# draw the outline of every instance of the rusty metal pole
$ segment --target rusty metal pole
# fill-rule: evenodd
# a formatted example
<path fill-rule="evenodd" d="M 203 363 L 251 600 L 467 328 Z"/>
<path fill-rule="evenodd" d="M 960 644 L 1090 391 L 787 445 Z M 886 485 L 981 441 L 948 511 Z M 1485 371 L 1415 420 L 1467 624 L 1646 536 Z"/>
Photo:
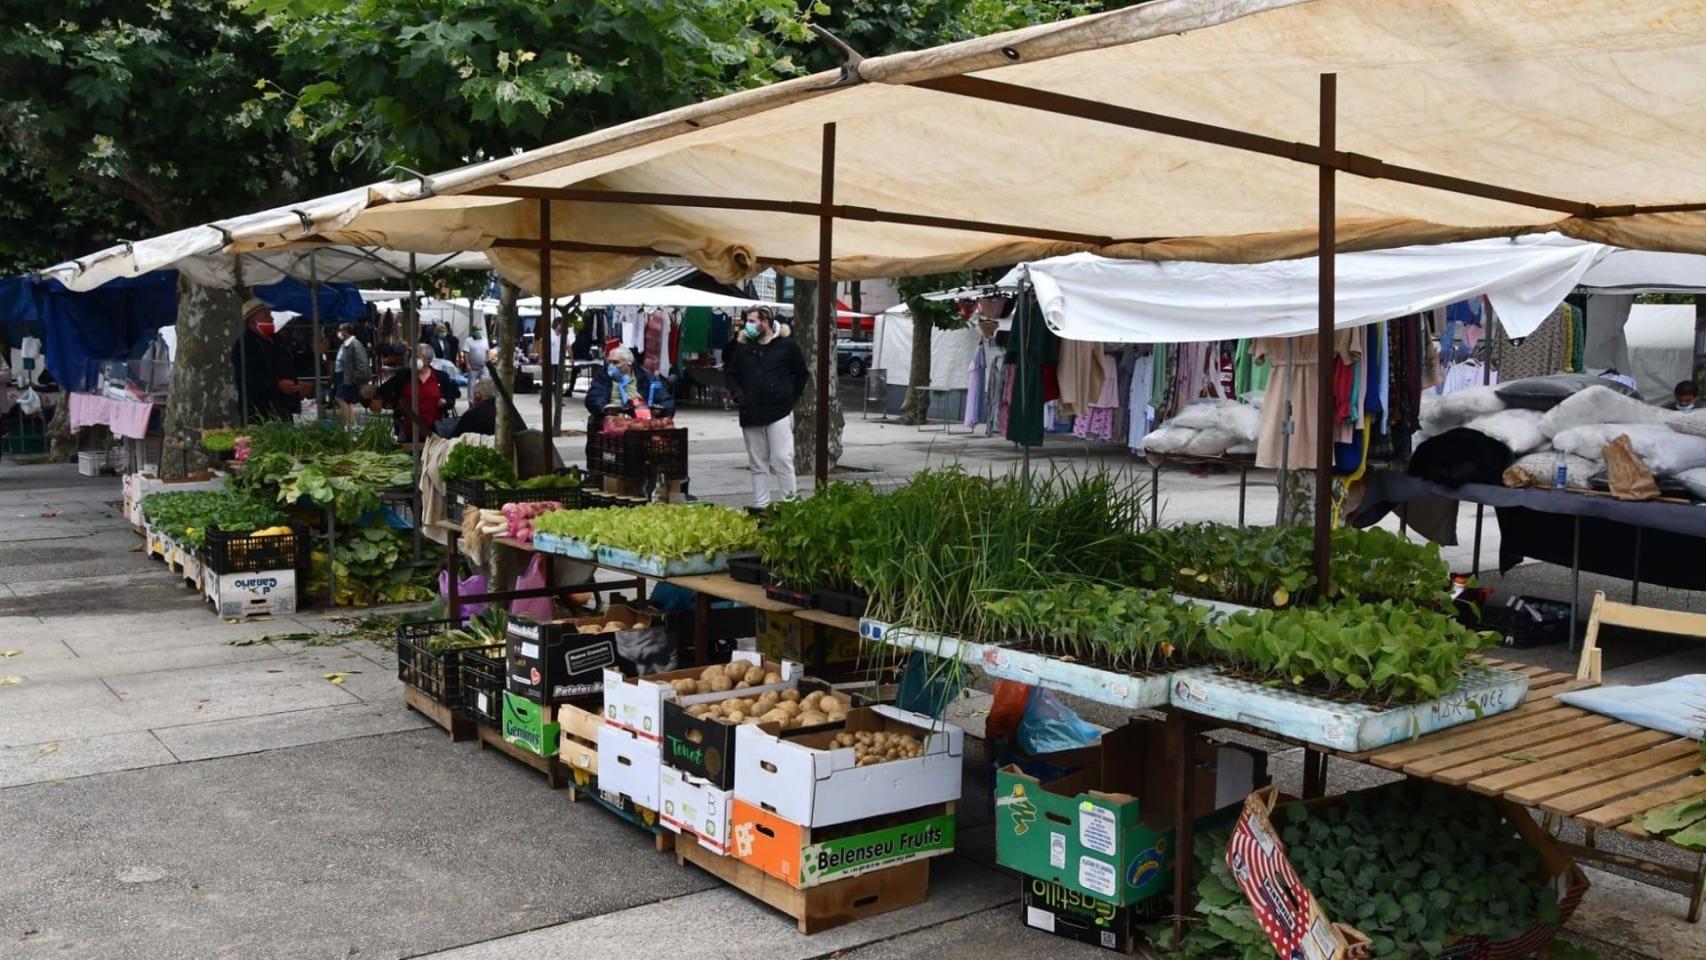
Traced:
<path fill-rule="evenodd" d="M 834 291 L 832 275 L 834 180 L 836 124 L 828 123 L 823 126 L 822 138 L 818 273 L 817 280 L 818 314 L 816 370 L 817 399 L 815 412 L 814 451 L 815 492 L 821 492 L 827 488 L 829 476 L 829 414 L 830 396 L 829 381 L 834 321 Z"/>
<path fill-rule="evenodd" d="M 543 198 L 539 203 L 539 252 L 541 319 L 535 321 L 536 344 L 540 333 L 538 329 L 542 321 L 549 317 L 552 300 L 552 248 L 551 201 Z M 543 470 L 550 471 L 554 463 L 554 441 L 559 426 L 552 419 L 551 397 L 555 388 L 552 365 L 548 360 L 548 340 L 545 360 L 541 362 L 540 392 L 541 408 L 541 427 L 543 435 Z M 519 328 L 519 313 L 517 309 L 515 322 Z M 513 390 L 513 384 L 505 385 Z"/>
<path fill-rule="evenodd" d="M 1321 74 L 1320 79 L 1320 120 L 1318 244 L 1317 412 L 1315 513 L 1314 522 L 1314 571 L 1318 588 L 1324 596 L 1330 591 L 1329 561 L 1331 548 L 1332 454 L 1333 420 L 1333 348 L 1336 248 L 1336 170 L 1328 158 L 1336 148 L 1336 74 Z"/>

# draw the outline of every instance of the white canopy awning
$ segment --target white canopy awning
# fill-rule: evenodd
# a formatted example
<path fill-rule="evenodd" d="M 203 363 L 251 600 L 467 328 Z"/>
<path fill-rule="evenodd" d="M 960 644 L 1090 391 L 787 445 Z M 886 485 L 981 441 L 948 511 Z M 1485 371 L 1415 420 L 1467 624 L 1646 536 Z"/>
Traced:
<path fill-rule="evenodd" d="M 652 287 L 608 289 L 586 292 L 578 295 L 582 306 L 588 308 L 629 307 L 701 307 L 730 310 L 753 306 L 764 306 L 774 309 L 791 309 L 791 305 L 721 294 L 678 285 L 665 285 Z M 540 297 L 529 297 L 518 300 L 518 307 L 538 314 Z M 565 297 L 555 300 L 560 304 L 568 302 L 572 298 Z"/>
<path fill-rule="evenodd" d="M 139 276 L 157 270 L 175 269 L 201 284 L 223 288 L 266 285 L 289 277 L 302 281 L 353 283 L 404 279 L 410 269 L 411 253 L 380 248 L 321 244 L 292 249 L 250 252 L 239 259 L 225 252 L 224 232 L 206 224 L 146 241 L 108 248 L 91 255 L 45 268 L 40 273 L 77 292 L 91 290 L 115 278 Z M 415 254 L 414 267 L 421 274 L 450 269 L 489 271 L 492 265 L 484 252 L 469 251 L 446 254 Z"/>
<path fill-rule="evenodd" d="M 1021 265 L 1008 273 L 998 285 L 1011 287 L 1028 274 L 1050 327 L 1068 339 L 1109 342 L 1180 342 L 1313 333 L 1317 328 L 1318 258 L 1307 258 L 1258 264 L 1128 261 L 1078 254 Z M 1552 235 L 1340 254 L 1336 263 L 1335 305 L 1337 326 L 1350 327 L 1394 318 L 1486 294 L 1504 329 L 1513 337 L 1527 336 L 1576 288 L 1662 281 L 1674 288 L 1706 289 L 1706 256 L 1628 252 Z"/>
<path fill-rule="evenodd" d="M 835 124 L 833 275 L 839 280 L 1003 265 L 1087 250 L 1130 259 L 1255 262 L 1311 255 L 1317 246 L 1317 168 L 1310 164 L 1320 132 L 1321 75 L 1337 75 L 1338 243 L 1346 251 L 1547 232 L 1633 249 L 1706 253 L 1706 190 L 1697 171 L 1706 152 L 1706 4 L 1653 0 L 1608 0 L 1565 7 L 1548 0 L 1155 0 L 1128 8 L 922 51 L 887 56 L 656 115 L 557 144 L 418 179 L 377 184 L 132 245 L 111 275 L 171 264 L 191 255 L 281 249 L 311 241 L 427 252 L 487 250 L 498 272 L 528 290 L 540 290 L 540 203 L 551 203 L 553 293 L 607 288 L 660 254 L 681 256 L 725 283 L 741 280 L 768 265 L 799 276 L 815 269 L 825 125 Z M 594 202 L 567 189 L 629 192 L 625 203 Z M 642 194 L 745 200 L 745 204 L 675 203 Z"/>

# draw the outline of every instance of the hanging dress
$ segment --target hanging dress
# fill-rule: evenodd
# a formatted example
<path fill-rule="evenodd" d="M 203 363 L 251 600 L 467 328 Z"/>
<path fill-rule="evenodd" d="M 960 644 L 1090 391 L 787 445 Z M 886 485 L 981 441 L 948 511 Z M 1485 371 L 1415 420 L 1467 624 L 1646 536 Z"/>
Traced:
<path fill-rule="evenodd" d="M 1315 445 L 1319 427 L 1319 407 L 1317 396 L 1321 373 L 1317 358 L 1316 335 L 1293 337 L 1289 365 L 1287 338 L 1259 338 L 1254 346 L 1255 357 L 1271 368 L 1268 393 L 1263 404 L 1256 465 L 1265 468 L 1313 469 L 1316 456 Z M 1345 329 L 1334 334 L 1335 355 L 1345 362 L 1351 362 L 1353 333 Z M 1289 394 L 1294 428 L 1287 457 L 1283 428 Z"/>

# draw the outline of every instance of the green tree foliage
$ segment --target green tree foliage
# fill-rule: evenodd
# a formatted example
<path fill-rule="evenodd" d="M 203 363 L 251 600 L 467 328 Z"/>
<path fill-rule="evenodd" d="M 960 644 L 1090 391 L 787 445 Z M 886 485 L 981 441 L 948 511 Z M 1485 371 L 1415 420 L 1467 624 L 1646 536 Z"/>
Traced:
<path fill-rule="evenodd" d="M 534 147 L 744 87 L 760 85 L 801 72 L 783 45 L 809 36 L 792 0 L 554 0 L 239 0 L 282 54 L 283 69 L 275 78 L 274 91 L 289 94 L 291 123 L 315 143 L 328 146 L 336 164 L 375 169 L 395 164 L 436 169 Z"/>
<path fill-rule="evenodd" d="M 1 269 L 32 268 L 115 241 L 240 213 L 310 193 L 324 172 L 309 145 L 288 129 L 289 104 L 255 89 L 256 80 L 276 72 L 275 55 L 268 38 L 258 35 L 247 18 L 224 0 L 65 0 L 52 4 L 0 4 L 0 168 L 11 185 L 0 200 Z"/>

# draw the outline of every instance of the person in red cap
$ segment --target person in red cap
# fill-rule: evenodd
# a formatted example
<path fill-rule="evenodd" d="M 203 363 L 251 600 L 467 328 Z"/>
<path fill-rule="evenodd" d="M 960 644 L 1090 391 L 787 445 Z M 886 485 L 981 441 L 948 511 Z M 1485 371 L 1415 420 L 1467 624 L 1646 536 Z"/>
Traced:
<path fill-rule="evenodd" d="M 275 339 L 273 317 L 269 307 L 261 300 L 252 297 L 243 304 L 244 329 L 241 343 L 232 346 L 232 360 L 241 402 L 247 403 L 250 419 L 268 419 L 292 417 L 300 411 L 302 387 L 296 382 L 292 357 L 287 347 Z"/>

